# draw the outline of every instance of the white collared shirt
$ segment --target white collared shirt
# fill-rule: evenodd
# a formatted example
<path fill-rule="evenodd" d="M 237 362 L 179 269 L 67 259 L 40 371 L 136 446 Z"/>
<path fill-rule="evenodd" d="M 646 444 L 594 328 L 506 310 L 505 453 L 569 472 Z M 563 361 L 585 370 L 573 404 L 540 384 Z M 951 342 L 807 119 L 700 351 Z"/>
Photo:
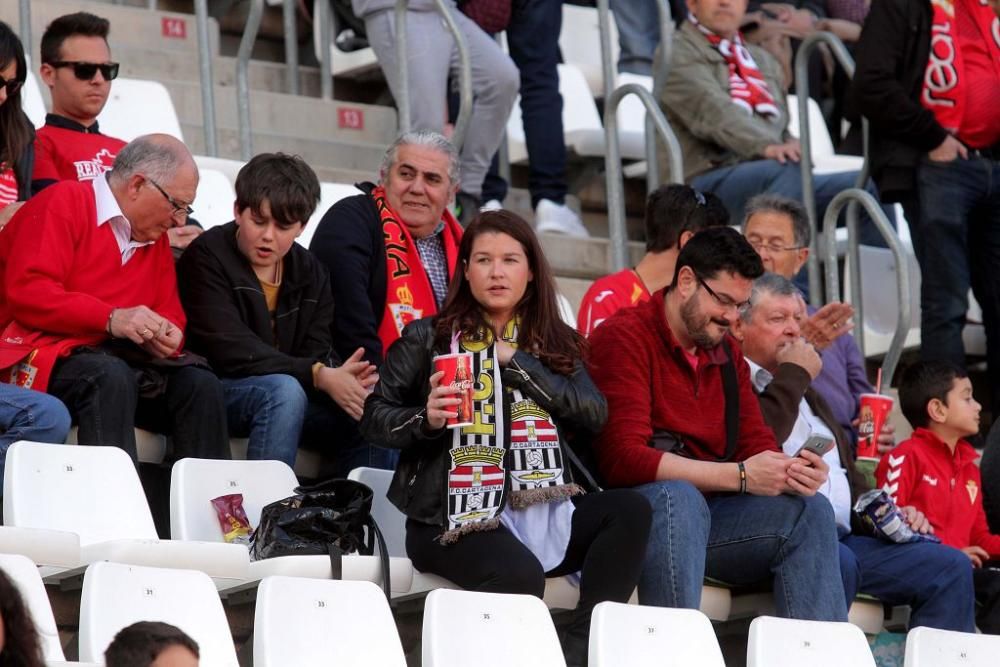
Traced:
<path fill-rule="evenodd" d="M 850 522 L 851 502 L 850 487 L 846 472 L 841 464 L 838 448 L 835 446 L 822 457 L 829 467 L 828 481 L 819 491 L 828 498 L 834 511 L 837 526 L 850 533 Z M 782 450 L 789 456 L 794 456 L 808 438 L 814 435 L 826 437 L 835 440 L 833 433 L 829 428 L 813 411 L 803 397 L 799 404 L 799 413 L 788 437 L 782 444 Z M 758 392 L 763 392 L 773 379 L 773 374 L 746 357 L 753 383 Z"/>
<path fill-rule="evenodd" d="M 155 242 L 155 241 L 140 242 L 132 240 L 131 235 L 132 229 L 130 223 L 123 213 L 107 181 L 108 174 L 107 173 L 92 180 L 95 198 L 98 227 L 106 223 L 110 224 L 120 251 L 121 262 L 123 266 L 131 259 L 137 249 Z"/>

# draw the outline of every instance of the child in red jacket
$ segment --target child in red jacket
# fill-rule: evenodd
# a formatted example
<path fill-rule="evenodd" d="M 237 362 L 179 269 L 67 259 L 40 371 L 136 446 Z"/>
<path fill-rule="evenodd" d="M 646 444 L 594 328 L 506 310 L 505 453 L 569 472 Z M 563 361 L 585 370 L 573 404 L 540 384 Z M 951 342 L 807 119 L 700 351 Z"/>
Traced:
<path fill-rule="evenodd" d="M 1000 570 L 990 566 L 1000 565 L 1000 535 L 990 534 L 983 506 L 980 470 L 976 464 L 979 454 L 964 438 L 978 432 L 981 406 L 973 397 L 971 383 L 964 370 L 945 362 L 920 362 L 906 370 L 900 384 L 900 403 L 903 414 L 915 429 L 911 437 L 881 458 L 876 471 L 876 482 L 901 506 L 912 505 L 924 513 L 943 543 L 962 550 L 969 558 L 974 569 L 977 626 L 985 633 L 1000 634 Z"/>

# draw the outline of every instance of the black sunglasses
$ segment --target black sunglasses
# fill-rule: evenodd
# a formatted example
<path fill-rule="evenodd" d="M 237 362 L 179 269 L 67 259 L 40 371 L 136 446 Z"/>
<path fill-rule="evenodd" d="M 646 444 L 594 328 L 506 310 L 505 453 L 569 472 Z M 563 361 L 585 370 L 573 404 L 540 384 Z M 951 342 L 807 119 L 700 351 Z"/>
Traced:
<path fill-rule="evenodd" d="M 8 97 L 16 94 L 21 88 L 24 83 L 24 80 L 13 78 L 15 79 L 6 80 L 0 77 L 0 88 L 6 88 L 6 93 Z"/>
<path fill-rule="evenodd" d="M 89 81 L 93 79 L 97 71 L 100 71 L 103 78 L 107 81 L 113 80 L 118 76 L 119 68 L 119 63 L 112 62 L 103 64 L 75 61 L 56 61 L 49 63 L 54 68 L 68 67 L 72 67 L 76 78 L 83 81 Z"/>

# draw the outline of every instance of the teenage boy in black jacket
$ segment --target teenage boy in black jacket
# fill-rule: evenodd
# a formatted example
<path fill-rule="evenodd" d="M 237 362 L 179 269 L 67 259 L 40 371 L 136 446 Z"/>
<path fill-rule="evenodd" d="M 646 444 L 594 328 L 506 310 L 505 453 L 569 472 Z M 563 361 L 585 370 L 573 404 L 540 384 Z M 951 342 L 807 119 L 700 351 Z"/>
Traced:
<path fill-rule="evenodd" d="M 249 438 L 248 459 L 279 459 L 293 466 L 300 442 L 327 452 L 336 447 L 335 475 L 344 476 L 355 466 L 391 467 L 391 452 L 376 450 L 348 434 L 357 432 L 348 424 L 361 418 L 365 398 L 377 379 L 374 366 L 361 359 L 364 350 L 359 349 L 342 363 L 332 348 L 331 331 L 334 304 L 327 270 L 306 249 L 295 243 L 319 200 L 319 184 L 315 173 L 300 158 L 279 154 L 258 154 L 240 170 L 236 183 L 235 221 L 209 230 L 193 242 L 177 265 L 180 294 L 188 319 L 188 347 L 205 356 L 223 380 L 230 435 Z"/>

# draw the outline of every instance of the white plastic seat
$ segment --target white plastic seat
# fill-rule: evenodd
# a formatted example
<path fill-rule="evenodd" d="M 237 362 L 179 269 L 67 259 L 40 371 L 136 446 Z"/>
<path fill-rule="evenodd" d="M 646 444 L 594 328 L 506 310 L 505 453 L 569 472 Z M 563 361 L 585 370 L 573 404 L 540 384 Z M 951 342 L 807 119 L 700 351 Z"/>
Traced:
<path fill-rule="evenodd" d="M 595 7 L 584 7 L 567 4 L 562 5 L 562 28 L 559 37 L 559 46 L 564 62 L 577 68 L 585 75 L 591 98 L 601 97 L 604 93 L 598 13 Z M 617 63 L 620 49 L 617 28 L 612 12 L 609 11 L 610 40 L 612 62 Z M 564 97 L 564 104 L 568 102 Z"/>
<path fill-rule="evenodd" d="M 473 662 L 479 667 L 565 667 L 565 661 L 551 617 L 545 603 L 533 596 L 474 592 L 444 589 L 439 589 L 429 593 L 425 604 L 422 639 L 422 662 L 425 667 L 450 667 L 469 663 L 473 657 L 470 653 L 470 638 L 493 638 L 486 645 L 475 651 Z"/>
<path fill-rule="evenodd" d="M 26 605 L 40 638 L 43 652 L 43 658 L 47 661 L 65 661 L 65 657 L 59 637 L 58 630 L 41 576 L 35 563 L 25 556 L 13 554 L 0 554 L 0 569 L 14 582 Z"/>
<path fill-rule="evenodd" d="M 239 172 L 246 163 L 240 160 L 199 155 L 195 155 L 194 160 L 200 170 L 209 169 L 217 171 L 225 175 L 230 184 L 234 187 Z"/>
<path fill-rule="evenodd" d="M 159 464 L 165 461 L 169 447 L 166 435 L 138 428 L 134 429 L 138 459 L 142 463 L 150 463 Z M 73 426 L 68 434 L 66 444 L 80 444 L 78 438 L 78 426 Z"/>
<path fill-rule="evenodd" d="M 160 621 L 176 626 L 197 642 L 200 654 L 200 663 L 214 667 L 237 667 L 238 662 L 226 615 L 214 585 L 206 574 L 191 570 L 151 568 L 100 561 L 89 566 L 84 577 L 80 606 L 79 653 L 82 660 L 102 663 L 105 650 L 120 630 L 138 621 Z"/>
<path fill-rule="evenodd" d="M 10 446 L 7 452 L 3 502 L 5 526 L 0 531 L 0 550 L 27 555 L 37 563 L 72 568 L 102 560 L 145 565 L 198 569 L 217 579 L 220 585 L 236 584 L 249 576 L 249 554 L 244 546 L 212 542 L 188 542 L 158 539 L 149 508 L 133 463 L 124 451 L 114 447 L 58 445 L 19 441 Z M 36 536 L 39 542 L 57 544 L 61 550 L 49 555 L 57 562 L 44 562 L 22 545 L 22 535 Z M 73 537 L 78 547 L 73 552 Z"/>
<path fill-rule="evenodd" d="M 46 108 L 38 80 L 34 73 L 29 69 L 26 80 L 21 92 L 22 108 L 25 113 L 36 129 L 44 125 L 46 114 Z"/>
<path fill-rule="evenodd" d="M 199 168 L 200 177 L 195 199 L 192 205 L 194 216 L 202 226 L 206 230 L 233 220 L 234 214 L 235 190 L 225 174 L 217 170 L 206 168 Z"/>
<path fill-rule="evenodd" d="M 253 664 L 257 667 L 324 667 L 328 665 L 377 665 L 381 667 L 406 667 L 406 662 L 393 617 L 383 592 L 374 583 L 363 581 L 336 581 L 281 577 L 266 577 L 258 588 L 254 624 Z"/>
<path fill-rule="evenodd" d="M 593 667 L 685 667 L 689 665 L 704 667 L 726 667 L 714 630 L 708 617 L 696 610 L 641 606 L 609 602 L 602 602 L 595 606 L 592 616 L 590 637 L 589 664 Z"/>
<path fill-rule="evenodd" d="M 301 234 L 296 241 L 304 247 L 308 248 L 312 238 L 321 220 L 330 207 L 342 199 L 362 193 L 355 186 L 346 184 L 321 182 L 320 187 L 321 191 L 320 201 Z"/>
<path fill-rule="evenodd" d="M 373 50 L 369 47 L 353 51 L 342 51 L 336 44 L 336 35 L 334 27 L 333 11 L 332 7 L 327 10 L 330 23 L 330 36 L 331 42 L 329 46 L 331 57 L 331 67 L 333 75 L 347 75 L 371 69 L 378 66 L 378 62 Z M 317 62 L 322 60 L 322 50 L 319 14 L 316 1 L 313 1 L 313 44 Z"/>
<path fill-rule="evenodd" d="M 811 621 L 779 618 L 770 616 L 760 616 L 751 621 L 747 653 L 747 667 L 800 667 L 805 664 L 811 667 L 875 667 L 875 662 L 864 633 L 856 626 L 850 623 Z"/>
<path fill-rule="evenodd" d="M 170 507 L 171 511 L 171 534 L 174 539 L 220 542 L 224 539 L 210 500 L 219 496 L 237 493 L 243 494 L 243 506 L 253 529 L 259 524 L 262 508 L 270 503 L 294 495 L 298 482 L 292 469 L 280 461 L 229 461 L 186 458 L 175 463 L 171 473 Z M 332 577 L 330 557 L 318 555 L 276 557 L 249 563 L 248 578 L 254 580 L 276 575 L 328 579 Z M 382 582 L 381 566 L 378 556 L 347 555 L 342 559 L 343 579 Z M 412 566 L 406 557 L 390 559 L 391 589 L 398 594 L 408 592 L 412 584 Z"/>
<path fill-rule="evenodd" d="M 863 158 L 859 156 L 836 154 L 831 137 L 820 107 L 814 99 L 810 98 L 807 105 L 809 117 L 811 154 L 813 162 L 813 174 L 825 174 L 860 170 L 863 164 Z M 801 137 L 799 124 L 797 96 L 793 95 L 787 95 L 787 105 L 789 116 L 788 130 L 793 136 Z"/>
<path fill-rule="evenodd" d="M 860 271 L 863 287 L 862 295 L 864 322 L 855 322 L 854 336 L 863 335 L 866 356 L 871 357 L 884 354 L 888 349 L 896 329 L 899 310 L 896 285 L 896 269 L 891 250 L 863 245 L 859 247 Z M 904 349 L 915 348 L 920 345 L 920 303 L 921 275 L 914 254 L 907 253 L 909 266 L 910 286 L 909 296 L 911 315 L 909 328 L 904 344 Z M 850 273 L 845 271 L 844 295 L 847 302 L 851 302 Z"/>
<path fill-rule="evenodd" d="M 904 663 L 905 667 L 995 667 L 1000 653 L 1000 636 L 951 631 L 922 627 L 911 629 L 907 636 Z"/>
<path fill-rule="evenodd" d="M 183 141 L 183 136 L 179 120 L 169 92 L 163 84 L 149 80 L 118 78 L 112 83 L 111 91 L 106 104 L 98 118 L 102 133 L 128 142 L 142 135 L 153 133 L 164 133 Z"/>

